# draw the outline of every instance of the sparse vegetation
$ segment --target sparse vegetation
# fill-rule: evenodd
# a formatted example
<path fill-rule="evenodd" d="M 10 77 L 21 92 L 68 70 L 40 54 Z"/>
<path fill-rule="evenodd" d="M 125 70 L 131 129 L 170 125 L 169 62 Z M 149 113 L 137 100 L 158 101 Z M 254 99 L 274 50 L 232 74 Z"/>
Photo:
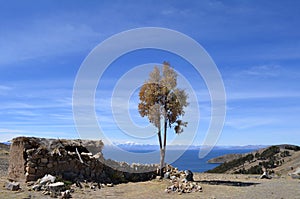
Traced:
<path fill-rule="evenodd" d="M 206 172 L 211 173 L 224 173 L 230 171 L 231 171 L 236 174 L 260 174 L 263 172 L 263 168 L 270 170 L 268 171 L 272 171 L 272 169 L 276 168 L 284 164 L 285 160 L 283 158 L 291 156 L 292 151 L 298 151 L 300 147 L 291 145 L 281 145 L 279 146 L 272 146 L 267 148 L 262 151 L 258 151 L 255 153 L 251 153 L 244 156 L 222 164 L 215 168 Z M 254 164 L 250 164 L 254 162 L 258 162 Z M 247 165 L 249 166 L 244 166 Z"/>
<path fill-rule="evenodd" d="M 258 159 L 266 160 L 267 159 L 271 159 L 275 156 L 274 155 L 280 152 L 280 148 L 277 146 L 272 146 L 270 147 L 265 150 L 260 154 Z"/>
<path fill-rule="evenodd" d="M 296 151 L 300 151 L 300 147 L 299 146 L 291 145 L 285 145 L 285 149 L 290 150 Z"/>
<path fill-rule="evenodd" d="M 228 162 L 226 162 L 215 168 L 206 172 L 211 173 L 223 173 L 230 169 L 237 167 L 241 165 L 245 164 L 245 162 L 249 162 L 253 160 L 254 157 L 253 154 L 249 154 L 245 156 Z"/>

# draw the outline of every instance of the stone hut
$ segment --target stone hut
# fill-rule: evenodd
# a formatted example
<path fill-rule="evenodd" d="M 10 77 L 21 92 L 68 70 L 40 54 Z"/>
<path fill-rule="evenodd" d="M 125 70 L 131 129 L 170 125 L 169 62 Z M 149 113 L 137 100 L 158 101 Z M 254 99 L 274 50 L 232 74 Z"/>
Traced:
<path fill-rule="evenodd" d="M 64 179 L 72 181 L 80 181 L 84 180 L 97 182 L 110 183 L 117 183 L 133 181 L 143 181 L 151 179 L 155 177 L 157 165 L 130 165 L 124 162 L 120 163 L 112 160 L 105 160 L 102 153 L 103 141 L 81 140 L 51 139 L 28 137 L 17 137 L 12 140 L 10 151 L 10 156 L 8 174 L 10 179 L 17 180 L 34 181 L 48 174 L 59 176 Z M 114 168 L 107 166 L 108 165 L 114 165 Z M 119 167 L 123 169 L 118 169 Z"/>
<path fill-rule="evenodd" d="M 91 169 L 98 173 L 101 173 L 103 169 L 103 163 L 102 165 L 103 156 L 101 152 L 103 147 L 103 141 L 76 140 L 54 139 L 50 139 L 30 137 L 18 137 L 14 139 L 13 138 L 10 150 L 9 171 L 9 177 L 13 179 L 24 179 L 27 181 L 32 181 L 44 176 L 45 174 L 60 175 L 67 177 L 70 177 L 75 174 L 84 177 L 96 177 L 91 175 Z"/>

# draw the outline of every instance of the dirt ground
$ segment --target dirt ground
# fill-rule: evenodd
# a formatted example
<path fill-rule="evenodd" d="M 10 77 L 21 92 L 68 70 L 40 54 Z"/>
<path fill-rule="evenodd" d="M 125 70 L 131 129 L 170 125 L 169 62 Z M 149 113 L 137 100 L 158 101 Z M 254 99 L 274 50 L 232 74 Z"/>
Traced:
<path fill-rule="evenodd" d="M 300 179 L 293 179 L 287 175 L 271 179 L 259 179 L 258 176 L 252 175 L 241 175 L 197 173 L 194 176 L 194 180 L 200 183 L 204 192 L 186 193 L 180 195 L 177 193 L 165 193 L 165 188 L 171 184 L 168 180 L 154 180 L 145 182 L 121 184 L 111 187 L 107 187 L 100 189 L 92 190 L 88 187 L 76 188 L 74 193 L 72 193 L 72 198 L 85 198 L 89 199 L 100 198 L 107 198 L 111 199 L 122 198 L 179 198 L 203 198 L 210 199 L 214 198 L 219 199 L 225 198 L 256 199 L 269 199 L 300 199 Z M 0 198 L 10 199 L 9 198 L 31 199 L 32 198 L 43 199 L 51 198 L 47 195 L 44 195 L 40 192 L 32 191 L 25 183 L 21 183 L 21 190 L 17 191 L 9 191 L 5 189 L 4 185 L 7 180 L 8 155 L 0 155 Z"/>

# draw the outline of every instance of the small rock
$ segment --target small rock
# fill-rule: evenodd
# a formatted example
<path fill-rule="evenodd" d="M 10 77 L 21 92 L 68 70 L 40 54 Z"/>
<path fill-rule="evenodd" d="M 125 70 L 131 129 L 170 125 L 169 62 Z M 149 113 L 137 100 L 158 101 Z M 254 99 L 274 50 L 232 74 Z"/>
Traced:
<path fill-rule="evenodd" d="M 260 179 L 271 179 L 271 175 L 270 177 L 266 171 L 260 176 Z"/>
<path fill-rule="evenodd" d="M 50 192 L 51 193 L 55 193 L 57 196 L 61 191 L 65 190 L 65 186 L 63 182 L 55 182 L 57 183 L 53 183 L 48 185 L 48 189 Z"/>
<path fill-rule="evenodd" d="M 53 164 L 52 163 L 48 163 L 47 166 L 47 168 L 52 168 L 53 166 Z"/>
<path fill-rule="evenodd" d="M 80 181 L 76 181 L 75 185 L 77 186 L 75 187 L 79 187 L 81 190 L 83 187 Z"/>
<path fill-rule="evenodd" d="M 101 188 L 105 188 L 105 184 L 100 184 Z"/>
<path fill-rule="evenodd" d="M 7 182 L 6 187 L 7 190 L 16 191 L 18 191 L 20 188 L 20 183 L 18 182 Z"/>
<path fill-rule="evenodd" d="M 46 190 L 41 193 L 45 195 L 50 195 L 50 192 Z"/>
<path fill-rule="evenodd" d="M 41 184 L 37 184 L 32 186 L 32 190 L 36 191 L 40 191 L 42 186 Z"/>
<path fill-rule="evenodd" d="M 55 190 L 63 189 L 65 185 L 64 184 L 63 182 L 55 182 L 57 183 L 52 183 L 48 185 L 49 189 L 52 190 L 57 191 Z"/>
<path fill-rule="evenodd" d="M 65 190 L 67 191 L 61 192 L 61 197 L 60 198 L 62 199 L 66 199 L 71 198 L 71 194 L 70 190 Z"/>
<path fill-rule="evenodd" d="M 113 187 L 114 186 L 113 183 L 109 183 L 105 186 L 109 187 Z"/>
<path fill-rule="evenodd" d="M 27 186 L 33 186 L 35 182 L 33 181 L 29 181 L 28 183 L 27 181 Z"/>
<path fill-rule="evenodd" d="M 46 158 L 41 158 L 41 163 L 45 163 L 44 164 L 48 163 L 48 159 Z"/>
<path fill-rule="evenodd" d="M 186 176 L 185 179 L 188 181 L 194 181 L 193 177 L 193 173 L 189 170 L 185 170 L 184 172 Z"/>
<path fill-rule="evenodd" d="M 170 179 L 170 172 L 166 172 L 164 175 L 164 179 Z"/>
<path fill-rule="evenodd" d="M 32 197 L 32 195 L 29 195 L 22 198 L 23 199 L 31 199 Z"/>

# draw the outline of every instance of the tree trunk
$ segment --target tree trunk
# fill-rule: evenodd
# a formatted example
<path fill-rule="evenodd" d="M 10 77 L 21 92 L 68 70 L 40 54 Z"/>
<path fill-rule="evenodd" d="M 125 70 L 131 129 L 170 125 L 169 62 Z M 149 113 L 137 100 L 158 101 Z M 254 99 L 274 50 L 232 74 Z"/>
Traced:
<path fill-rule="evenodd" d="M 163 178 L 164 176 L 164 174 L 163 169 L 165 165 L 164 166 L 165 154 L 165 149 L 161 149 L 160 152 L 160 177 Z"/>
<path fill-rule="evenodd" d="M 165 117 L 164 126 L 164 143 L 163 148 L 166 149 L 167 135 L 167 120 Z"/>
<path fill-rule="evenodd" d="M 163 147 L 162 148 L 162 144 L 161 131 L 159 126 L 158 131 L 158 137 L 160 149 L 161 151 Z"/>
<path fill-rule="evenodd" d="M 163 143 L 163 147 L 161 147 L 160 154 L 160 175 L 162 179 L 164 176 L 163 169 L 165 166 L 165 161 L 164 163 L 165 159 L 166 147 L 167 131 L 167 121 L 165 117 L 164 126 L 164 134 Z"/>
<path fill-rule="evenodd" d="M 162 143 L 161 131 L 159 127 L 158 129 L 158 137 L 160 149 L 160 165 L 159 174 L 161 177 L 162 179 L 163 175 L 164 159 L 163 151 L 164 151 Z"/>

